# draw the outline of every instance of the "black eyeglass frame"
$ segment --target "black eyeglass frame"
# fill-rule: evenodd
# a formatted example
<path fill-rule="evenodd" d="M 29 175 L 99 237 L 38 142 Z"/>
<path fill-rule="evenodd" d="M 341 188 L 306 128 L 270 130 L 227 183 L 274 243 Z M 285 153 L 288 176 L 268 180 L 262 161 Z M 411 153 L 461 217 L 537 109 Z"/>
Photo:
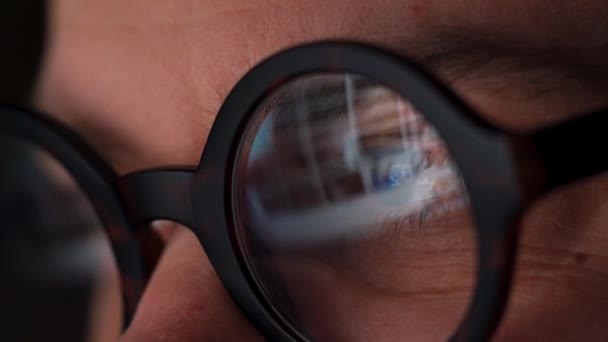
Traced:
<path fill-rule="evenodd" d="M 527 133 L 510 132 L 488 123 L 435 78 L 410 60 L 386 50 L 352 42 L 333 41 L 307 44 L 278 53 L 252 69 L 238 83 L 225 100 L 208 137 L 199 165 L 191 168 L 177 167 L 143 171 L 120 177 L 82 140 L 69 130 L 40 115 L 6 106 L 0 108 L 0 134 L 18 137 L 40 146 L 56 157 L 76 179 L 92 202 L 108 231 L 121 273 L 126 312 L 125 326 L 129 324 L 146 280 L 137 233 L 153 220 L 172 220 L 183 224 L 193 231 L 229 292 L 256 327 L 270 340 L 305 341 L 304 336 L 289 324 L 264 296 L 254 277 L 236 232 L 234 186 L 236 160 L 244 134 L 258 105 L 276 88 L 302 75 L 325 73 L 350 73 L 365 76 L 392 89 L 406 98 L 436 128 L 463 176 L 475 221 L 478 244 L 478 269 L 476 290 L 467 314 L 451 341 L 483 341 L 489 339 L 500 320 L 508 297 L 516 253 L 520 219 L 527 208 L 553 189 L 608 169 L 608 158 L 597 158 L 587 151 L 596 151 L 604 142 L 602 129 L 608 126 L 608 110 L 602 110 L 556 125 Z"/>

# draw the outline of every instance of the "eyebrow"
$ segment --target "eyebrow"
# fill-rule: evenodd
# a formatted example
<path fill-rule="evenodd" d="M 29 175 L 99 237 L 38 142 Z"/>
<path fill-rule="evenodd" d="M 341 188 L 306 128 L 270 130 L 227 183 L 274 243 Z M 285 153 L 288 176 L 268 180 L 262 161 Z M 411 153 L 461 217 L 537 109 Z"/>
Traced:
<path fill-rule="evenodd" d="M 479 63 L 485 64 L 498 60 L 506 60 L 521 62 L 516 66 L 533 68 L 547 66 L 551 67 L 560 66 L 592 66 L 587 64 L 570 52 L 576 49 L 570 46 L 561 47 L 548 45 L 544 46 L 505 35 L 461 26 L 439 28 L 424 38 L 424 41 L 410 39 L 411 44 L 404 43 L 400 52 L 408 53 L 420 62 L 434 67 L 451 66 L 466 66 L 472 69 L 479 67 Z"/>
<path fill-rule="evenodd" d="M 425 34 L 424 38 L 400 37 L 393 39 L 391 46 L 396 53 L 410 58 L 449 85 L 464 80 L 476 80 L 486 78 L 495 78 L 491 85 L 498 90 L 507 90 L 512 84 L 502 76 L 519 74 L 531 81 L 525 83 L 525 97 L 533 98 L 562 91 L 576 84 L 584 84 L 589 91 L 605 92 L 608 82 L 608 68 L 587 61 L 579 54 L 573 52 L 573 47 L 542 46 L 499 34 L 461 26 L 445 26 Z"/>
<path fill-rule="evenodd" d="M 462 76 L 463 74 L 476 72 L 483 68 L 491 66 L 503 68 L 511 67 L 516 68 L 532 68 L 544 65 L 548 60 L 545 54 L 507 38 L 489 34 L 481 34 L 475 31 L 461 27 L 454 28 L 444 28 L 425 36 L 425 40 L 405 38 L 395 44 L 396 52 L 409 57 L 426 68 L 444 73 L 448 75 Z M 497 61 L 501 61 L 501 65 L 496 65 Z"/>

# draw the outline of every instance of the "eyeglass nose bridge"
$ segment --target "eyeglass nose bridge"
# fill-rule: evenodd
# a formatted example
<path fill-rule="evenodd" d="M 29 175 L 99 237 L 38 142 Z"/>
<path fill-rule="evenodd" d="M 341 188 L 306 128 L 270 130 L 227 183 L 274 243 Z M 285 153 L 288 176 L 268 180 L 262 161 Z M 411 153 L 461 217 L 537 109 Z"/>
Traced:
<path fill-rule="evenodd" d="M 193 178 L 194 170 L 161 169 L 159 170 L 148 170 L 134 173 L 118 178 L 114 183 L 116 190 L 125 210 L 128 221 L 134 228 L 157 220 L 170 220 L 191 228 L 194 224 L 190 192 Z"/>

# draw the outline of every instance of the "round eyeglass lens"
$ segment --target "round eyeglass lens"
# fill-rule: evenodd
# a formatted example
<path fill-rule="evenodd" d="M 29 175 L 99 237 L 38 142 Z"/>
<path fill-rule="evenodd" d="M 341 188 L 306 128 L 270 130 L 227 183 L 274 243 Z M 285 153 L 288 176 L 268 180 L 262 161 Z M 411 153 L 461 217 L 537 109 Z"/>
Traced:
<path fill-rule="evenodd" d="M 461 177 L 438 133 L 405 97 L 371 79 L 351 74 L 317 74 L 301 77 L 287 83 L 269 95 L 255 111 L 240 147 L 235 174 L 234 198 L 237 235 L 248 265 L 257 284 L 274 313 L 308 339 L 318 341 L 442 341 L 450 336 L 464 317 L 474 290 L 477 246 L 468 200 Z"/>
<path fill-rule="evenodd" d="M 11 340 L 29 341 L 42 340 L 103 342 L 117 340 L 122 328 L 122 304 L 119 277 L 109 242 L 102 225 L 89 200 L 75 180 L 60 162 L 42 148 L 18 139 L 0 136 L 0 216 L 0 260 L 9 261 L 0 263 L 3 278 L 0 284 L 0 316 L 4 333 Z"/>

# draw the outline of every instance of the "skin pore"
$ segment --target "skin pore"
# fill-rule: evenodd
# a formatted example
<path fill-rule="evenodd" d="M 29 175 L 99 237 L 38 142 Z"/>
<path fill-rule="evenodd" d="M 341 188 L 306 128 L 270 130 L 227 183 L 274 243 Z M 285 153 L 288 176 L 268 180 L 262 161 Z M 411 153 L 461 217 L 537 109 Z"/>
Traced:
<path fill-rule="evenodd" d="M 36 97 L 36 106 L 81 133 L 121 174 L 158 166 L 197 164 L 217 111 L 231 88 L 250 67 L 282 48 L 319 39 L 344 38 L 385 46 L 416 58 L 492 122 L 515 129 L 530 129 L 608 104 L 608 11 L 602 0 L 572 1 L 529 0 L 469 1 L 345 1 L 266 1 L 262 2 L 177 0 L 173 1 L 127 0 L 52 0 L 51 10 L 52 26 L 47 58 Z M 607 217 L 608 179 L 599 176 L 553 194 L 539 204 L 525 220 L 513 296 L 496 340 L 517 340 L 604 341 L 608 336 L 608 328 L 604 323 L 608 308 L 605 289 L 608 284 Z M 189 341 L 262 340 L 253 327 L 246 321 L 223 288 L 194 236 L 185 230 L 169 228 L 164 236 L 168 242 L 131 328 L 122 339 L 126 341 Z M 399 330 L 379 330 L 376 339 L 390 341 L 404 340 Z M 416 332 L 417 340 L 435 340 L 433 326 L 422 326 Z M 360 321 L 356 319 L 342 321 L 343 329 L 359 329 Z"/>

